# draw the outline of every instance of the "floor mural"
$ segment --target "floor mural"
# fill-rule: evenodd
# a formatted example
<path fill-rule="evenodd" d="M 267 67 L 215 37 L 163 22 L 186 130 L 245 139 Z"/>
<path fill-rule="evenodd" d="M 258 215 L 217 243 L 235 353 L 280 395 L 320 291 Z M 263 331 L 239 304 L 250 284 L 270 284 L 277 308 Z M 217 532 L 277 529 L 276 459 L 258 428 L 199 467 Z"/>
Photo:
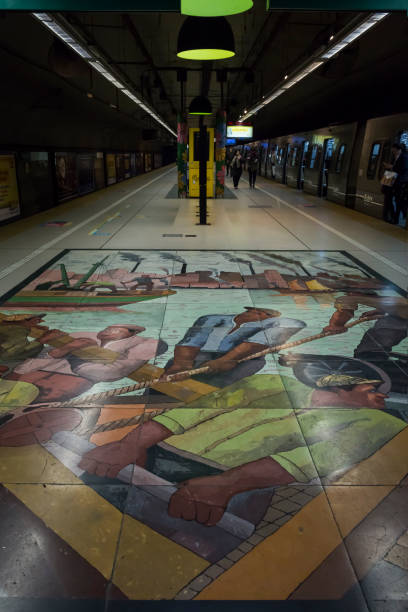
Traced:
<path fill-rule="evenodd" d="M 376 610 L 378 598 L 408 605 L 408 417 L 407 300 L 399 289 L 343 251 L 127 251 L 67 250 L 3 298 L 0 307 L 0 462 L 2 510 L 1 597 L 122 601 L 179 600 L 249 600 L 298 601 L 342 602 L 351 610 Z"/>

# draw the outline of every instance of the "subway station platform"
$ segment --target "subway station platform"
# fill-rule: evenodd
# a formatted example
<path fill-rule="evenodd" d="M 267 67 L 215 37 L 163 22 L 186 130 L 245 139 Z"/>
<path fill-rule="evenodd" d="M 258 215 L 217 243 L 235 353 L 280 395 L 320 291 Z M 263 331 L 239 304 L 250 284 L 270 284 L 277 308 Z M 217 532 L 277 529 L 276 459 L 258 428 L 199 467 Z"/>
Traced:
<path fill-rule="evenodd" d="M 0 611 L 43 611 L 224 610 L 400 612 L 408 609 L 408 449 L 407 233 L 404 229 L 262 178 L 250 190 L 245 171 L 237 190 L 227 178 L 228 198 L 208 201 L 210 226 L 197 225 L 197 200 L 174 198 L 177 170 L 168 166 L 0 228 L 0 434 L 1 516 Z"/>

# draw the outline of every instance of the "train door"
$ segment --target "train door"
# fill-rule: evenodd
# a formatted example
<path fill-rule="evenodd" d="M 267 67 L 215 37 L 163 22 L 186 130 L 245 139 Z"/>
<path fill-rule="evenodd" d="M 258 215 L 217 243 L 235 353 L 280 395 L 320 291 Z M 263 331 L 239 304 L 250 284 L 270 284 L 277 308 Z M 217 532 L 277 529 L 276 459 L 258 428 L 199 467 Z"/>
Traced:
<path fill-rule="evenodd" d="M 309 141 L 304 141 L 302 147 L 301 154 L 299 162 L 298 186 L 298 189 L 302 190 L 304 185 L 304 172 L 306 164 L 307 155 L 309 148 Z"/>
<path fill-rule="evenodd" d="M 282 162 L 282 183 L 287 184 L 287 168 L 288 166 L 291 149 L 291 145 L 288 143 L 285 148 L 284 154 Z"/>
<path fill-rule="evenodd" d="M 327 197 L 329 171 L 334 149 L 334 138 L 325 139 L 323 147 L 323 159 L 321 167 L 321 172 L 319 186 L 319 196 L 325 198 Z"/>

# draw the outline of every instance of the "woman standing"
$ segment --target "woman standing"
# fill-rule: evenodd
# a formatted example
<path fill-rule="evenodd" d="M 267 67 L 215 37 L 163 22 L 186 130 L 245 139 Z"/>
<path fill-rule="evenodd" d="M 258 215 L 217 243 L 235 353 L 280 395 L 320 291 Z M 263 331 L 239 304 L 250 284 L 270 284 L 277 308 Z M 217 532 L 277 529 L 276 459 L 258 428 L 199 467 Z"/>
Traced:
<path fill-rule="evenodd" d="M 243 159 L 239 151 L 236 151 L 232 161 L 231 164 L 231 173 L 233 180 L 234 188 L 237 189 L 242 172 L 242 169 Z"/>

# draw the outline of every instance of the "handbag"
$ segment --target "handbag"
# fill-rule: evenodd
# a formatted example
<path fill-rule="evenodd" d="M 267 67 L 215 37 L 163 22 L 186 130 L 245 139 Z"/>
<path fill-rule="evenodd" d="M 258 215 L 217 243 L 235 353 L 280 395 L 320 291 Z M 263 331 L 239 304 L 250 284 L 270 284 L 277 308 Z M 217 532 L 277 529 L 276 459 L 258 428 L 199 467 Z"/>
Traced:
<path fill-rule="evenodd" d="M 398 174 L 395 172 L 387 170 L 385 170 L 380 182 L 381 184 L 382 185 L 388 187 L 392 187 L 394 184 L 397 178 Z"/>

